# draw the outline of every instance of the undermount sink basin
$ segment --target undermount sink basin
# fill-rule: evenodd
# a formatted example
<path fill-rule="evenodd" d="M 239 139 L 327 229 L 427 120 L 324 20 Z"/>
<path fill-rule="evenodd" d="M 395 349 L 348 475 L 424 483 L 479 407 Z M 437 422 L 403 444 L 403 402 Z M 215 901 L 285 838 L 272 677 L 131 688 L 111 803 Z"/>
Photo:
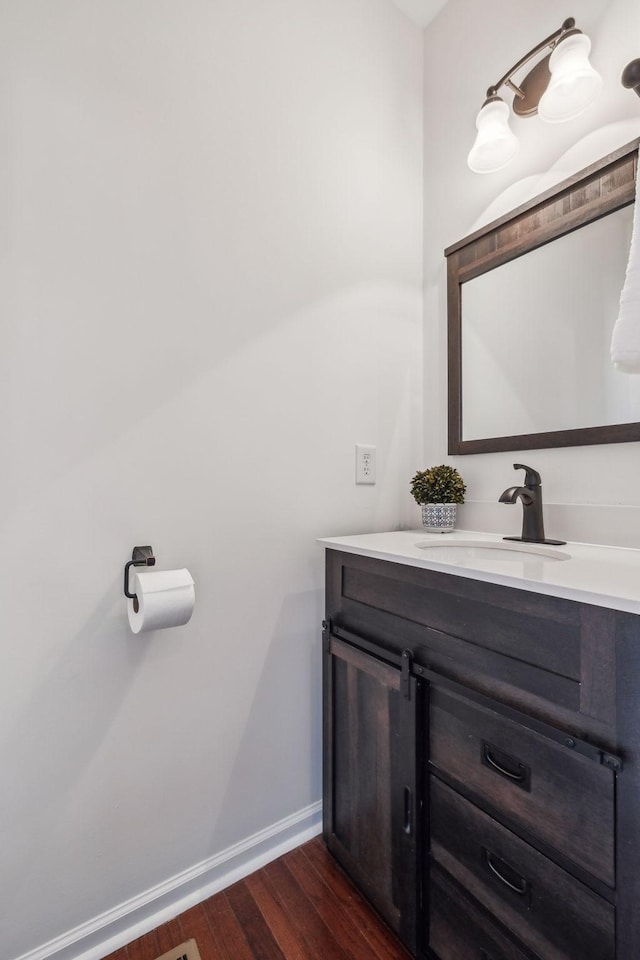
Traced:
<path fill-rule="evenodd" d="M 469 541 L 433 541 L 419 541 L 415 545 L 435 560 L 446 562 L 455 562 L 462 563 L 475 560 L 488 560 L 494 562 L 525 561 L 534 559 L 538 561 L 561 561 L 570 559 L 570 554 L 550 547 L 543 544 L 536 544 L 494 541 L 489 542 Z"/>

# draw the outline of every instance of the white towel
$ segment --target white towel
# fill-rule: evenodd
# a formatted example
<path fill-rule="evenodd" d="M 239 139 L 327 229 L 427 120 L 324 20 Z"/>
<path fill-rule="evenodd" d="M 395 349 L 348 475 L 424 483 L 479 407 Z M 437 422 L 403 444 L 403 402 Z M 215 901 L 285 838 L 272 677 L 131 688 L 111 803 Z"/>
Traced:
<path fill-rule="evenodd" d="M 629 257 L 624 285 L 621 293 L 619 314 L 613 330 L 610 352 L 613 364 L 619 372 L 636 374 L 640 372 L 640 205 L 637 201 L 638 190 L 636 181 L 636 201 L 634 209 L 633 226 Z"/>

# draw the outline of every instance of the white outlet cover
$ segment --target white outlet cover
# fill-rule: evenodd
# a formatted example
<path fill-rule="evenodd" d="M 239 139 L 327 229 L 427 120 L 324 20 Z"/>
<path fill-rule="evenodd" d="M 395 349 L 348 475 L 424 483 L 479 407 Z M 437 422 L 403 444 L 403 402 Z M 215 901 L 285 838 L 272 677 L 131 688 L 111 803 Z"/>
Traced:
<path fill-rule="evenodd" d="M 365 444 L 356 444 L 356 484 L 375 484 L 376 480 L 376 449 L 375 445 Z"/>

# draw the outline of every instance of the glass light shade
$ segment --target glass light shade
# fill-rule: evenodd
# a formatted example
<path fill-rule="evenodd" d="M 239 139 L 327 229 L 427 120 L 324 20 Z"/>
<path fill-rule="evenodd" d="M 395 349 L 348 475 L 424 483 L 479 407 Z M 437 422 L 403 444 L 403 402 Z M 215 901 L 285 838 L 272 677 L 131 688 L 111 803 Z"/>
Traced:
<path fill-rule="evenodd" d="M 474 173 L 490 173 L 505 167 L 515 156 L 519 149 L 519 141 L 508 126 L 509 108 L 502 99 L 496 98 L 491 100 L 482 107 L 476 118 L 477 137 L 467 159 L 468 166 Z"/>
<path fill-rule="evenodd" d="M 549 123 L 561 122 L 574 118 L 588 108 L 598 95 L 602 87 L 602 79 L 589 62 L 588 58 L 591 47 L 591 43 L 588 37 L 581 33 L 569 35 L 559 42 L 550 56 L 549 63 L 551 78 L 538 106 L 538 114 L 541 119 Z"/>

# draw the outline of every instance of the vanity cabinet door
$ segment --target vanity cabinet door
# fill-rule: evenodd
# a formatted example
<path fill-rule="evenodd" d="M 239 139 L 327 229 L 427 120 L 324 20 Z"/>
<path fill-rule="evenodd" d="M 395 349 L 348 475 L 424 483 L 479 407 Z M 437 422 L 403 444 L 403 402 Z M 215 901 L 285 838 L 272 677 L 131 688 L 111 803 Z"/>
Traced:
<path fill-rule="evenodd" d="M 417 883 L 416 804 L 416 727 L 419 689 L 416 680 L 396 667 L 332 636 L 325 637 L 324 675 L 324 834 L 328 847 L 376 908 L 412 952 L 416 950 Z"/>

